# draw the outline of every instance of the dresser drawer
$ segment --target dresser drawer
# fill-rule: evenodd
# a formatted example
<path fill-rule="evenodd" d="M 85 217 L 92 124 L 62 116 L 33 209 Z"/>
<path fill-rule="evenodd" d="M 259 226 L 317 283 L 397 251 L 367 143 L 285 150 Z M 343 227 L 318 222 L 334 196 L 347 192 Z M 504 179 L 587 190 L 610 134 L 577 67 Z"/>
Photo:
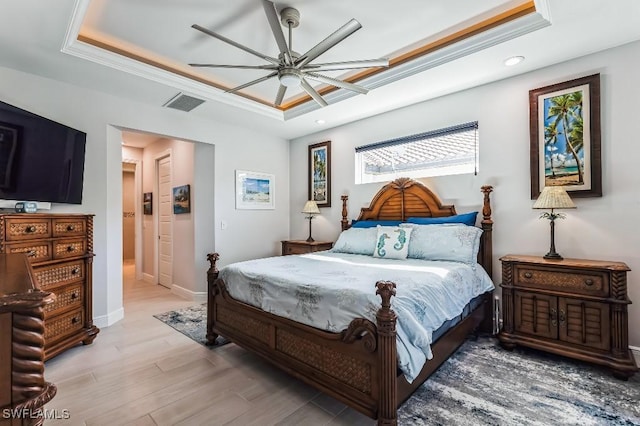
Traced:
<path fill-rule="evenodd" d="M 82 307 L 84 302 L 84 282 L 69 285 L 56 288 L 54 292 L 56 299 L 54 303 L 51 303 L 45 306 L 45 314 L 47 318 L 58 314 L 62 310 L 66 311 L 71 308 Z"/>
<path fill-rule="evenodd" d="M 83 256 L 86 252 L 86 239 L 82 238 L 76 238 L 78 239 L 56 240 L 53 241 L 53 259 L 61 259 L 65 258 Z"/>
<path fill-rule="evenodd" d="M 62 218 L 58 219 L 53 219 L 52 223 L 53 233 L 53 237 L 63 237 L 84 236 L 86 231 L 86 220 L 83 218 Z"/>
<path fill-rule="evenodd" d="M 43 218 L 27 218 L 23 219 L 13 218 L 8 218 L 6 221 L 6 235 L 5 237 L 7 241 L 13 241 L 28 240 L 48 238 L 51 236 L 51 223 L 49 219 Z"/>
<path fill-rule="evenodd" d="M 68 335 L 72 334 L 82 328 L 84 323 L 83 312 L 82 306 L 69 312 L 55 316 L 49 319 L 45 320 L 45 341 L 49 344 L 54 341 L 61 339 Z"/>
<path fill-rule="evenodd" d="M 522 265 L 517 265 L 514 278 L 514 285 L 525 287 L 561 291 L 566 291 L 577 294 L 589 295 L 606 297 L 609 293 L 609 279 L 608 274 L 595 271 L 591 272 L 584 270 L 579 271 L 571 270 L 550 270 L 549 268 L 543 269 Z"/>
<path fill-rule="evenodd" d="M 85 276 L 85 266 L 83 260 L 74 261 L 34 268 L 34 274 L 37 281 L 43 289 L 52 289 L 68 283 L 84 280 Z"/>
<path fill-rule="evenodd" d="M 47 261 L 51 259 L 52 257 L 51 243 L 47 241 L 36 241 L 32 242 L 10 243 L 6 244 L 5 253 L 25 253 L 31 263 Z"/>

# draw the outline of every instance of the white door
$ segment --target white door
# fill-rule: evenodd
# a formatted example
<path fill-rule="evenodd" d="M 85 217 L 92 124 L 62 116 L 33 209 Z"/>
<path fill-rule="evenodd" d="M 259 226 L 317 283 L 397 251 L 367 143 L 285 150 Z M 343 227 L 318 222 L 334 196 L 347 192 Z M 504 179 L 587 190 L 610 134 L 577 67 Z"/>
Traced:
<path fill-rule="evenodd" d="M 166 287 L 170 288 L 172 284 L 172 212 L 171 179 L 171 157 L 167 156 L 157 160 L 157 173 L 159 197 L 159 202 L 158 209 L 159 213 L 158 222 L 158 283 Z"/>

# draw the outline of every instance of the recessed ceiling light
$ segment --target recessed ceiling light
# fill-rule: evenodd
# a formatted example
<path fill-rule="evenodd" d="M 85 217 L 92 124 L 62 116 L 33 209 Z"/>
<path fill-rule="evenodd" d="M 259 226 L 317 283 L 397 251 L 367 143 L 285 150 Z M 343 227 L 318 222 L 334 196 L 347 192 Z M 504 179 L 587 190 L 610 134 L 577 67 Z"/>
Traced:
<path fill-rule="evenodd" d="M 322 119 L 318 119 L 314 121 L 316 122 L 314 123 L 319 124 L 325 124 L 326 121 Z"/>
<path fill-rule="evenodd" d="M 504 65 L 507 66 L 513 66 L 521 62 L 525 59 L 524 56 L 514 56 L 509 58 L 508 58 L 504 61 Z"/>

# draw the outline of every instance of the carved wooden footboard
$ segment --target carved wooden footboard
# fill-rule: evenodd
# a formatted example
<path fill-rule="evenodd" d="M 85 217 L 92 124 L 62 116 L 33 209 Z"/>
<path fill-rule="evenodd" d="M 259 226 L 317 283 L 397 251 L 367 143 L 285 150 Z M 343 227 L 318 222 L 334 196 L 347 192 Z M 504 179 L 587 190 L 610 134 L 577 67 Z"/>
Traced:
<path fill-rule="evenodd" d="M 208 257 L 213 263 L 208 275 L 209 284 L 207 339 L 210 344 L 214 343 L 217 336 L 222 335 L 237 344 L 260 355 L 290 374 L 333 396 L 368 416 L 385 420 L 380 424 L 393 424 L 396 410 L 396 380 L 397 376 L 395 314 L 390 307 L 390 299 L 395 293 L 395 284 L 381 281 L 376 284 L 377 292 L 382 297 L 382 305 L 377 315 L 377 325 L 366 319 L 356 319 L 341 333 L 327 332 L 277 316 L 231 298 L 222 279 L 218 279 L 215 264 L 217 253 Z M 381 407 L 379 401 L 389 401 Z"/>

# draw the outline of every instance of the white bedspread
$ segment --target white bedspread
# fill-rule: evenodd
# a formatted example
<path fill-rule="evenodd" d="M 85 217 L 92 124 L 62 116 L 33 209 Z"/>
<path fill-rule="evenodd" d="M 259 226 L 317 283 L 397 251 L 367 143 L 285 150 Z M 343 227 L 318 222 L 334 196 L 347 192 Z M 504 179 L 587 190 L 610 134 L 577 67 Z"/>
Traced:
<path fill-rule="evenodd" d="M 397 347 L 399 366 L 410 383 L 419 373 L 427 359 L 431 359 L 432 333 L 446 321 L 459 315 L 467 303 L 475 297 L 494 288 L 491 279 L 480 265 L 471 266 L 463 263 L 412 259 L 400 260 L 379 259 L 370 256 L 325 252 L 311 254 L 267 258 L 235 263 L 221 269 L 220 276 L 225 282 L 230 294 L 234 298 L 274 314 L 321 329 L 336 332 L 344 330 L 354 318 L 363 317 L 375 323 L 375 315 L 381 304 L 381 298 L 375 294 L 375 283 L 380 280 L 388 280 L 397 283 L 396 296 L 392 298 L 392 307 L 398 317 L 397 328 Z"/>

